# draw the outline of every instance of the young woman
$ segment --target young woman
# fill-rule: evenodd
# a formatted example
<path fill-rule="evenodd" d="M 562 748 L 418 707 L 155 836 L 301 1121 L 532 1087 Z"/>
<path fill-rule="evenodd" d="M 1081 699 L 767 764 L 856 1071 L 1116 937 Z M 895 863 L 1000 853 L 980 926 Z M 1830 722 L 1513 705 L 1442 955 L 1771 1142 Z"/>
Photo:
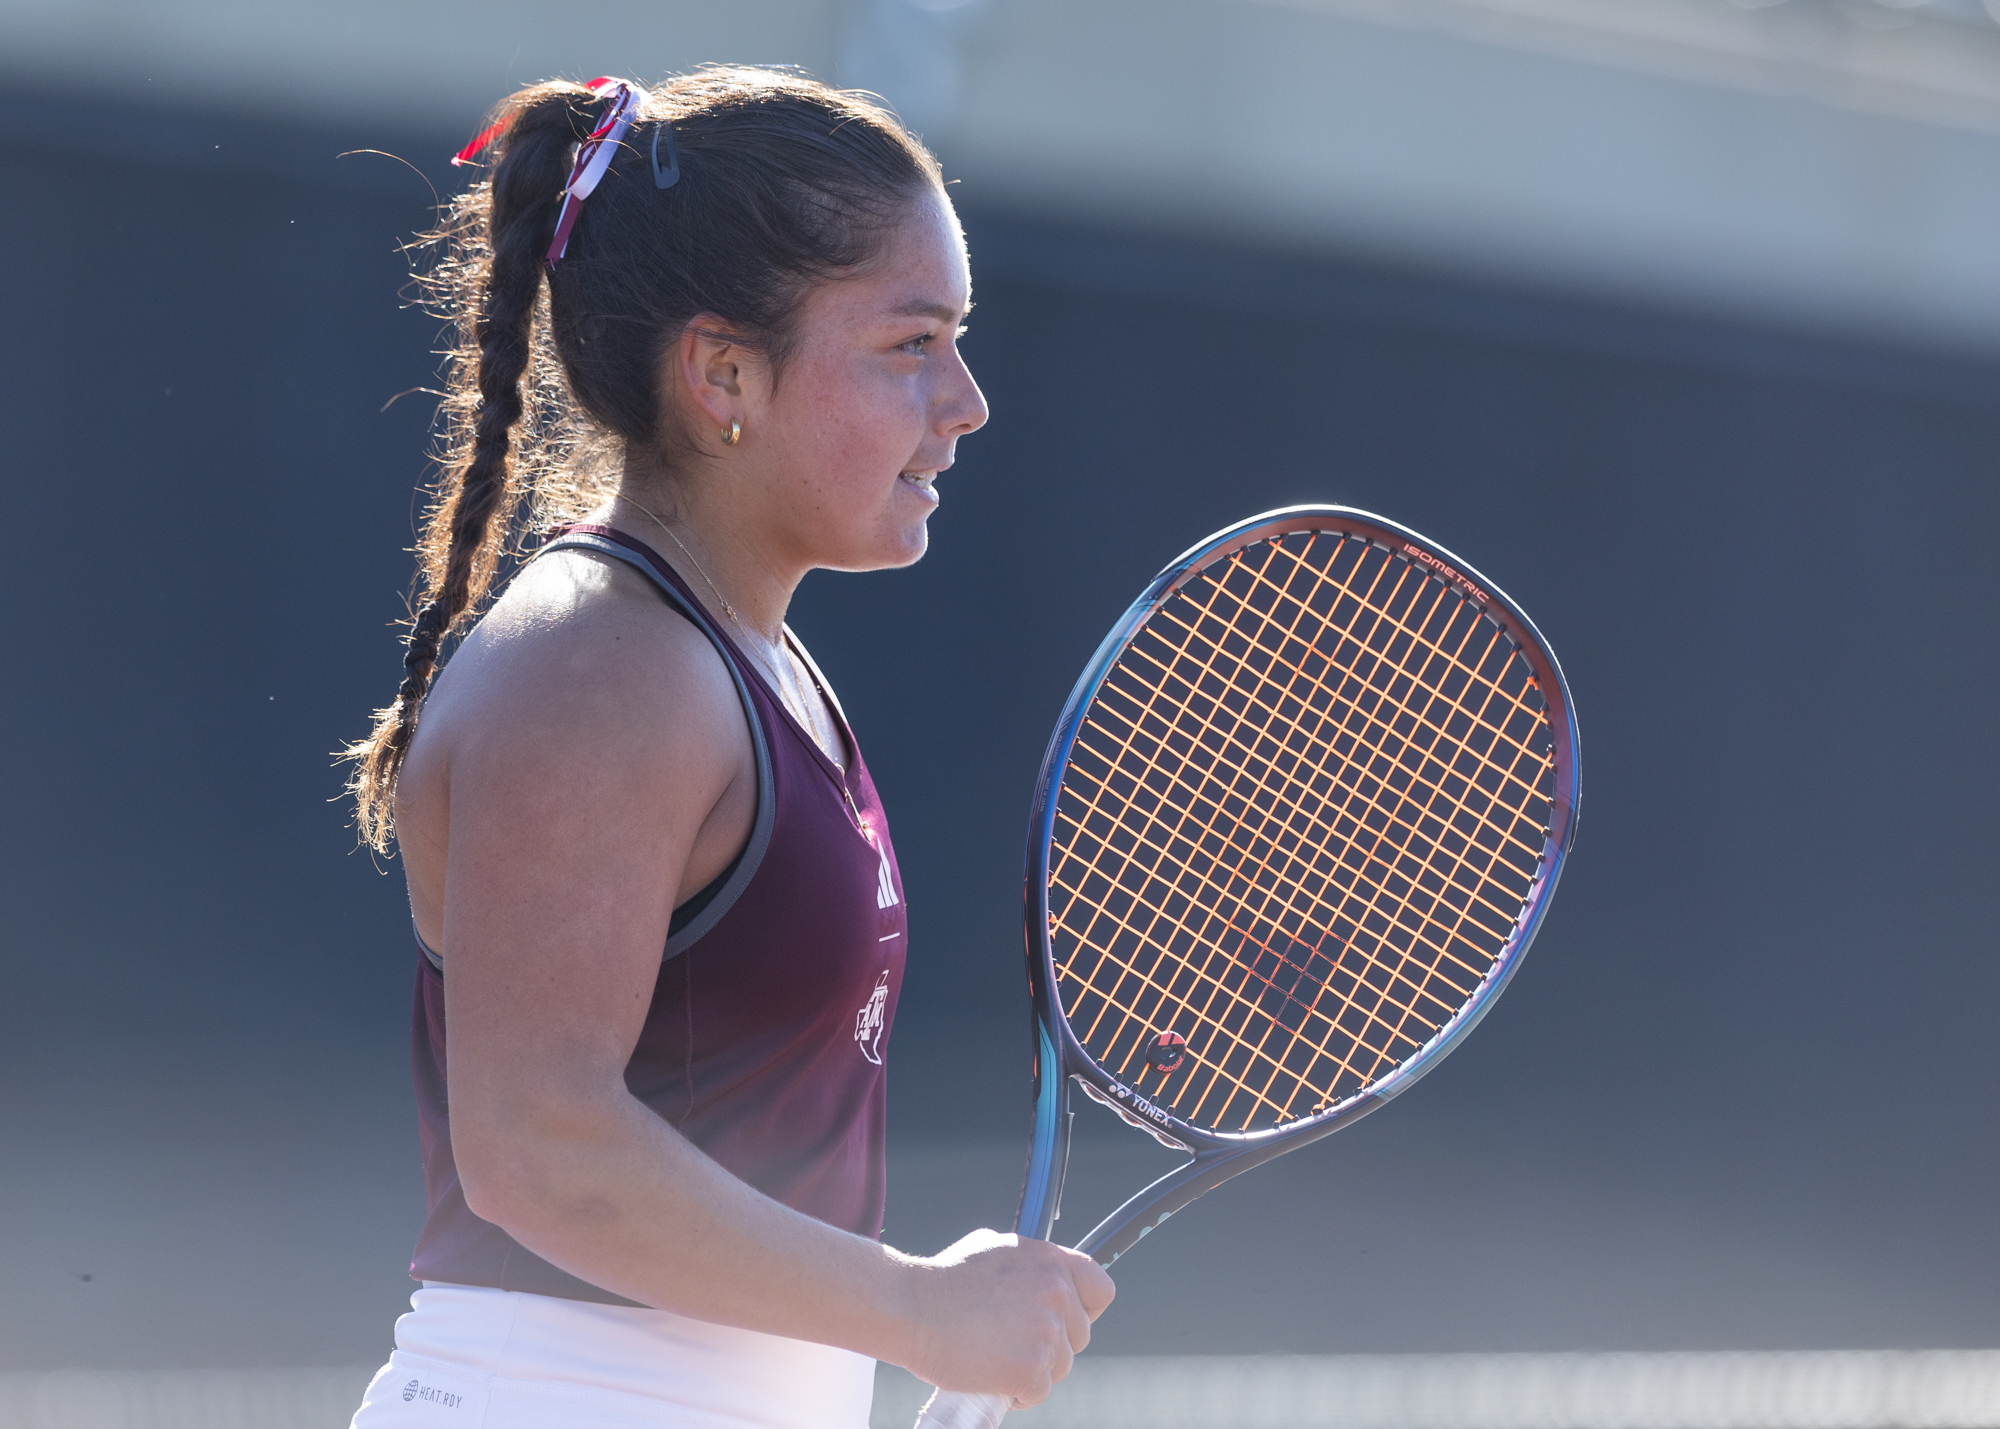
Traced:
<path fill-rule="evenodd" d="M 963 239 L 931 156 L 873 103 L 783 72 L 709 68 L 650 93 L 617 81 L 540 85 L 511 97 L 491 138 L 491 173 L 451 210 L 433 283 L 460 322 L 445 480 L 421 542 L 421 595 L 400 694 L 354 754 L 361 828 L 375 846 L 401 849 L 420 949 L 413 1043 L 429 1210 L 412 1269 L 423 1284 L 354 1423 L 360 1429 L 423 1423 L 507 1429 L 865 1425 L 878 1357 L 940 1385 L 1038 1402 L 1067 1371 L 1113 1287 L 1086 1256 L 982 1230 L 928 1259 L 882 1246 L 885 1054 L 906 952 L 902 887 L 882 807 L 837 701 L 783 618 L 807 571 L 898 568 L 922 556 L 938 478 L 988 411 L 955 346 L 970 294 Z M 562 523 L 479 616 L 513 532 L 554 519 Z M 470 626 L 447 669 L 434 675 L 444 638 Z"/>

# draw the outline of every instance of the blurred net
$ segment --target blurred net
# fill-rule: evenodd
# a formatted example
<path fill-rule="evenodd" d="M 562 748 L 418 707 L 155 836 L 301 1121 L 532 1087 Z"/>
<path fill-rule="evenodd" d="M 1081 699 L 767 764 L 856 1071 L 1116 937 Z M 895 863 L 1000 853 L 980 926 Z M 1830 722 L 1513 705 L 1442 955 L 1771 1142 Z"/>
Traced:
<path fill-rule="evenodd" d="M 1867 1351 L 1863 1352 L 1302 1356 L 1099 1358 L 1086 1354 L 1043 1406 L 1007 1418 L 1021 1429 L 1340 1429 L 1891 1429 L 1989 1429 L 2000 1424 L 2000 1351 Z M 885 1369 L 879 1376 L 873 1425 L 880 1429 L 907 1429 L 928 1389 L 900 1371 Z"/>
<path fill-rule="evenodd" d="M 1007 1420 L 1021 1429 L 1456 1429 L 1990 1429 L 2000 1429 L 2000 1350 L 1748 1353 L 1106 1357 L 1085 1354 L 1046 1404 Z M 344 1429 L 375 1367 L 0 1374 L 0 1429 Z M 930 1387 L 886 1365 L 879 1371 L 871 1429 L 908 1429 Z"/>
<path fill-rule="evenodd" d="M 376 1366 L 340 1368 L 272 1368 L 235 1370 L 101 1371 L 72 1370 L 44 1373 L 0 1373 L 0 1429 L 343 1429 L 352 1418 Z"/>

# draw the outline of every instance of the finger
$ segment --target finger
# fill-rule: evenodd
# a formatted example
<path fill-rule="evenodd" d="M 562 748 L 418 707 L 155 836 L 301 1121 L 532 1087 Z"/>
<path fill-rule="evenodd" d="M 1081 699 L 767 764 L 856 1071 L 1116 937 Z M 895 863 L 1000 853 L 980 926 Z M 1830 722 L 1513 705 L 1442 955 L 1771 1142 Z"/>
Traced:
<path fill-rule="evenodd" d="M 1053 1348 L 1050 1358 L 1049 1369 L 1049 1377 L 1051 1385 L 1067 1378 L 1073 1368 L 1075 1353 L 1071 1343 L 1058 1342 Z"/>
<path fill-rule="evenodd" d="M 1014 1409 L 1022 1409 L 1042 1404 L 1048 1397 L 1050 1390 L 1046 1387 L 1026 1391 L 1010 1396 Z"/>
<path fill-rule="evenodd" d="M 1091 1337 L 1091 1317 L 1079 1299 L 1072 1295 L 1064 1307 L 1066 1338 L 1071 1354 L 1079 1353 L 1087 1347 Z"/>
<path fill-rule="evenodd" d="M 969 1233 L 947 1247 L 933 1258 L 939 1264 L 952 1265 L 959 1264 L 983 1252 L 1004 1248 L 1011 1248 L 1020 1238 L 1012 1233 L 1002 1233 L 989 1228 L 980 1228 Z"/>
<path fill-rule="evenodd" d="M 1096 1261 L 1081 1253 L 1072 1252 L 1071 1271 L 1078 1298 L 1089 1317 L 1094 1321 L 1115 1299 L 1116 1287 L 1108 1273 Z"/>

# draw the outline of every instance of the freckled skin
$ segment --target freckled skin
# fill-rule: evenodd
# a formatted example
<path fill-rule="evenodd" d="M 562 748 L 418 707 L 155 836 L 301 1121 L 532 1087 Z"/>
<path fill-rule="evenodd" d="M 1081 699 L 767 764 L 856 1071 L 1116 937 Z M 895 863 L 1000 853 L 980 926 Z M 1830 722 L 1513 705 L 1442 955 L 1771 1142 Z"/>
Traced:
<path fill-rule="evenodd" d="M 771 441 L 800 475 L 801 513 L 820 535 L 819 565 L 851 570 L 904 565 L 922 557 L 933 501 L 899 477 L 906 472 L 936 473 L 951 465 L 957 438 L 984 424 L 988 410 L 958 351 L 955 321 L 897 311 L 926 301 L 963 313 L 971 301 L 969 272 L 956 219 L 940 196 L 928 196 L 895 235 L 875 270 L 862 278 L 823 287 L 805 311 L 806 338 L 782 377 L 784 385 L 798 384 L 794 404 L 773 404 Z"/>
<path fill-rule="evenodd" d="M 627 463 L 625 491 L 655 511 L 669 504 L 702 566 L 755 628 L 774 638 L 791 591 L 811 568 L 859 571 L 908 565 L 923 556 L 935 494 L 904 478 L 907 473 L 932 478 L 953 464 L 956 441 L 985 423 L 988 408 L 957 347 L 959 324 L 970 305 L 970 277 L 962 234 L 948 202 L 935 189 L 921 196 L 888 237 L 881 255 L 861 272 L 817 287 L 802 304 L 796 345 L 777 374 L 755 353 L 690 329 L 664 375 L 666 400 L 688 420 L 704 450 L 698 459 L 669 474 Z M 742 424 L 741 440 L 728 447 L 718 437 L 734 419 Z"/>

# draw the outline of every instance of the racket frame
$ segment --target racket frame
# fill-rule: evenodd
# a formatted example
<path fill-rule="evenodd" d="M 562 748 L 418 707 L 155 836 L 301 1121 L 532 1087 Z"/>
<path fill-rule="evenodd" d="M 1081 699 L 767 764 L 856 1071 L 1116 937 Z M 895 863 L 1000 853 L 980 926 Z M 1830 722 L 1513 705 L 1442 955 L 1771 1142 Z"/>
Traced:
<path fill-rule="evenodd" d="M 1024 923 L 1034 1036 L 1034 1125 L 1016 1232 L 1047 1240 L 1058 1216 L 1071 1139 L 1070 1082 L 1131 1124 L 1192 1158 L 1129 1198 L 1075 1245 L 1107 1266 L 1177 1211 L 1219 1184 L 1270 1159 L 1337 1131 L 1384 1105 L 1426 1073 L 1474 1027 L 1512 977 L 1539 927 L 1574 839 L 1578 806 L 1579 748 L 1570 691 L 1552 652 L 1526 614 L 1494 584 L 1447 550 L 1395 522 L 1354 508 L 1302 504 L 1253 516 L 1200 542 L 1165 568 L 1106 635 L 1069 696 L 1045 753 L 1031 813 L 1024 880 Z M 1321 1111 L 1271 1128 L 1241 1133 L 1212 1132 L 1186 1123 L 1098 1065 L 1075 1037 L 1060 1006 L 1048 905 L 1049 862 L 1059 788 L 1085 712 L 1116 662 L 1153 612 L 1212 563 L 1257 542 L 1305 531 L 1362 536 L 1394 557 L 1415 558 L 1501 628 L 1526 659 L 1548 706 L 1556 777 L 1545 856 L 1512 932 L 1484 980 L 1460 1010 L 1413 1056 L 1382 1078 Z"/>

